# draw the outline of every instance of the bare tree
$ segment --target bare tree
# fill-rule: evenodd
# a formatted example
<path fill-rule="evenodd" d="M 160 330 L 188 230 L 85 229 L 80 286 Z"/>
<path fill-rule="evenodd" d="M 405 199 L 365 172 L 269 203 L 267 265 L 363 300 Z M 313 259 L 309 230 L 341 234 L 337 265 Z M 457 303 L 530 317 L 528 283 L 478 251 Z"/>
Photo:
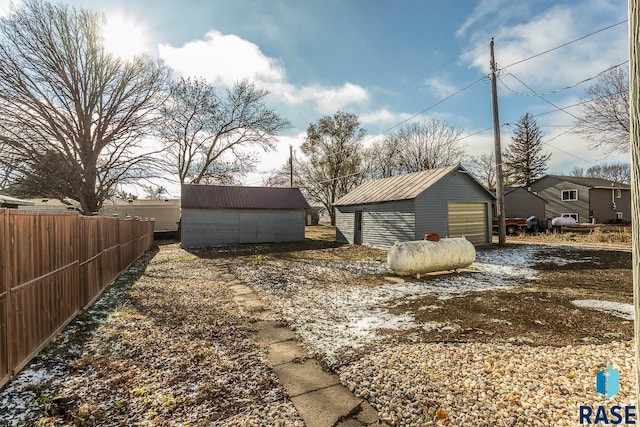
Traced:
<path fill-rule="evenodd" d="M 19 172 L 19 166 L 15 157 L 8 146 L 0 140 L 0 190 L 9 191 L 9 185 Z"/>
<path fill-rule="evenodd" d="M 601 178 L 621 183 L 627 184 L 631 184 L 631 172 L 629 163 L 617 162 L 616 163 L 596 165 L 590 167 L 585 170 L 582 168 L 574 167 L 569 175 L 574 176 L 597 178 Z"/>
<path fill-rule="evenodd" d="M 168 194 L 167 188 L 161 185 L 150 185 L 145 187 L 145 199 L 150 200 L 157 200 L 162 199 L 164 195 Z"/>
<path fill-rule="evenodd" d="M 291 187 L 291 173 L 289 160 L 282 164 L 279 168 L 272 170 L 270 174 L 263 179 L 263 185 L 270 187 Z M 299 187 L 304 193 L 302 182 L 302 178 L 299 172 L 300 168 L 300 163 L 294 154 L 293 183 L 293 187 Z"/>
<path fill-rule="evenodd" d="M 247 154 L 243 149 L 258 147 L 266 151 L 274 149 L 277 133 L 288 127 L 290 123 L 264 104 L 264 98 L 269 94 L 267 90 L 256 88 L 254 84 L 244 81 L 237 83 L 223 95 L 219 94 L 214 87 L 202 79 L 182 79 L 172 85 L 168 102 L 161 109 L 162 125 L 157 129 L 167 151 L 167 169 L 178 175 L 181 183 L 189 182 L 193 183 L 210 182 L 226 183 L 234 181 L 234 176 L 245 174 L 255 168 L 255 157 L 251 154 Z"/>
<path fill-rule="evenodd" d="M 496 186 L 496 173 L 495 154 L 491 152 L 489 153 L 484 153 L 478 156 L 472 157 L 469 162 L 470 169 L 474 176 L 485 186 L 490 189 L 494 189 Z"/>
<path fill-rule="evenodd" d="M 372 178 L 382 178 L 407 173 L 442 167 L 462 162 L 465 158 L 465 153 L 460 141 L 461 130 L 450 126 L 444 122 L 434 119 L 423 122 L 414 122 L 403 125 L 399 130 L 372 144 L 370 148 L 365 151 L 366 162 L 365 167 L 365 176 Z"/>
<path fill-rule="evenodd" d="M 599 77 L 594 85 L 586 89 L 586 96 L 583 100 L 587 102 L 582 106 L 580 117 L 576 124 L 576 132 L 581 134 L 591 142 L 592 147 L 598 147 L 607 148 L 622 153 L 628 152 L 629 148 L 630 129 L 629 114 L 629 92 L 628 73 L 626 67 L 616 67 Z"/>
<path fill-rule="evenodd" d="M 169 74 L 165 66 L 143 54 L 129 61 L 120 60 L 105 51 L 102 41 L 103 16 L 86 10 L 35 0 L 28 0 L 20 6 L 13 6 L 9 15 L 0 19 L 0 140 L 20 164 L 21 171 L 17 187 L 26 194 L 63 198 L 68 197 L 78 201 L 84 213 L 96 212 L 118 183 L 147 176 L 151 170 L 149 153 L 139 144 L 153 121 L 153 113 L 162 100 L 159 94 Z"/>
<path fill-rule="evenodd" d="M 399 165 L 404 173 L 415 172 L 447 166 L 462 162 L 465 157 L 464 149 L 460 143 L 460 137 L 462 130 L 448 125 L 448 123 L 435 119 L 424 122 L 415 122 L 404 125 L 396 134 L 392 135 L 390 142 L 396 141 L 402 151 L 399 160 Z"/>
<path fill-rule="evenodd" d="M 585 169 L 582 167 L 574 166 L 570 172 L 569 175 L 571 176 L 582 177 L 586 176 L 585 173 Z"/>
<path fill-rule="evenodd" d="M 363 177 L 362 164 L 362 139 L 367 132 L 360 125 L 358 117 L 354 114 L 338 111 L 332 116 L 325 116 L 308 126 L 306 139 L 301 148 L 302 153 L 308 157 L 306 161 L 298 162 L 296 167 L 301 176 L 304 190 L 312 200 L 322 204 L 330 214 L 331 224 L 335 226 L 335 213 L 333 204 L 338 198 L 352 190 L 356 186 L 361 183 Z"/>
<path fill-rule="evenodd" d="M 365 175 L 370 178 L 374 179 L 383 178 L 394 176 L 401 174 L 403 170 L 400 164 L 400 159 L 402 155 L 402 146 L 397 135 L 393 134 L 381 140 L 375 141 L 370 148 L 366 149 L 364 155 L 366 159 L 365 165 Z"/>

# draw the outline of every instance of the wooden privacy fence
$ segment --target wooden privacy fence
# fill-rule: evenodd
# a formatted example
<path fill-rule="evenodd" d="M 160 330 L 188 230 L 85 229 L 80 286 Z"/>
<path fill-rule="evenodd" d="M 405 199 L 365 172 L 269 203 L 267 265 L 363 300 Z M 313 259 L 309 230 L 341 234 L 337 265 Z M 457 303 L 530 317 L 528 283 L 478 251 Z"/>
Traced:
<path fill-rule="evenodd" d="M 22 368 L 65 326 L 83 309 L 92 304 L 119 273 L 123 271 L 150 247 L 153 241 L 153 221 L 81 216 L 76 213 L 46 213 L 0 209 L 0 387 Z"/>

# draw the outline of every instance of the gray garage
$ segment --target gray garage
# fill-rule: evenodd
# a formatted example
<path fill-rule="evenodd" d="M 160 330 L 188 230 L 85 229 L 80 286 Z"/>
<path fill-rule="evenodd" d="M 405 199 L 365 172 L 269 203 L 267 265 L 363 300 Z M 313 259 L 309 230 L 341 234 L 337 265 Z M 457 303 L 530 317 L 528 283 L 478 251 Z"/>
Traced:
<path fill-rule="evenodd" d="M 181 238 L 183 247 L 219 246 L 242 243 L 256 243 L 298 241 L 303 241 L 305 237 L 305 209 L 308 205 L 304 197 L 298 188 L 223 186 L 186 184 L 181 186 Z"/>
<path fill-rule="evenodd" d="M 336 241 L 387 248 L 397 241 L 422 240 L 427 233 L 437 233 L 442 237 L 458 237 L 463 236 L 476 245 L 491 243 L 491 207 L 494 196 L 460 165 L 452 166 L 368 181 L 336 201 Z"/>

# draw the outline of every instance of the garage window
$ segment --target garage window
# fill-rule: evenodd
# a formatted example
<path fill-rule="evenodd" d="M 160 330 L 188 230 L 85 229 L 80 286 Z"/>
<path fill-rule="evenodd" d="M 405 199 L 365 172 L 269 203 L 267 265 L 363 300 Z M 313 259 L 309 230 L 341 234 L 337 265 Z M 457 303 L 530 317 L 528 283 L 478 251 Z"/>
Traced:
<path fill-rule="evenodd" d="M 561 196 L 561 200 L 564 201 L 577 201 L 578 199 L 578 190 L 574 189 L 570 190 L 562 190 Z"/>

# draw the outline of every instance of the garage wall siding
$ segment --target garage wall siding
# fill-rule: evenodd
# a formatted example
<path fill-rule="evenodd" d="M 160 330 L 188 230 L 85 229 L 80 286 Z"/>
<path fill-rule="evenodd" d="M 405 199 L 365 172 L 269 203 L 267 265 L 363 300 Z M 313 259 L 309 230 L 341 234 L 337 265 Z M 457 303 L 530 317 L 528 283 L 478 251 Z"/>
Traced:
<path fill-rule="evenodd" d="M 181 223 L 181 238 L 183 247 L 223 246 L 231 244 L 244 243 L 303 241 L 305 237 L 305 219 L 303 210 L 218 210 L 196 209 L 183 209 Z"/>
<path fill-rule="evenodd" d="M 386 249 L 390 247 L 397 241 L 409 241 L 414 239 L 415 219 L 413 208 L 413 200 L 402 200 L 389 202 L 349 206 L 340 206 L 336 208 L 336 241 L 354 244 L 354 233 L 355 211 L 362 211 L 362 244 L 369 246 Z"/>
<path fill-rule="evenodd" d="M 456 172 L 448 175 L 427 189 L 415 199 L 416 219 L 415 240 L 422 240 L 427 233 L 437 233 L 442 237 L 448 237 L 449 232 L 448 217 L 448 202 L 485 202 L 486 218 L 491 218 L 491 198 L 490 194 L 465 173 Z M 490 243 L 491 231 L 491 224 L 487 219 L 487 239 L 486 243 Z"/>

